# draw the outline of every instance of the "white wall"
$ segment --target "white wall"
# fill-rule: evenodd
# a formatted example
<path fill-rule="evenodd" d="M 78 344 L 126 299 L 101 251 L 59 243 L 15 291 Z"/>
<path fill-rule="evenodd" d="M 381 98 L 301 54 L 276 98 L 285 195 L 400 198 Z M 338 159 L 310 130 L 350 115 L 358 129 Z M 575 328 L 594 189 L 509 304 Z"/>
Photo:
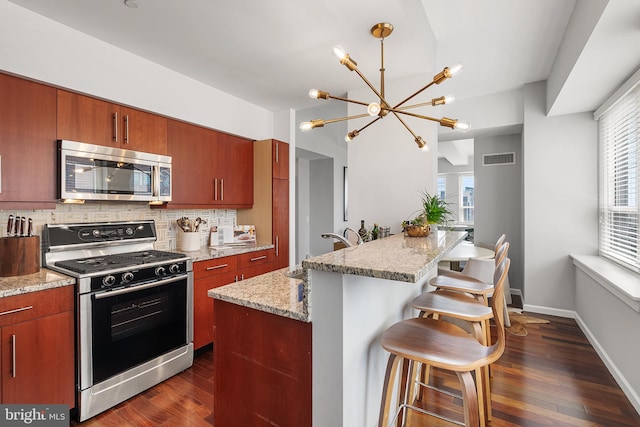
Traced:
<path fill-rule="evenodd" d="M 427 142 L 430 150 L 426 152 L 418 149 L 413 137 L 393 115 L 389 115 L 363 131 L 359 136 L 349 143 L 349 226 L 357 231 L 360 227 L 360 220 L 365 220 L 365 226 L 370 230 L 374 223 L 391 227 L 391 233 L 401 232 L 401 222 L 420 207 L 420 192 L 426 190 L 432 194 L 435 190 L 437 166 L 437 125 L 429 121 L 409 117 L 405 119 L 414 132 Z M 401 100 L 421 87 L 413 81 L 387 82 L 387 98 Z M 368 87 L 350 92 L 349 98 L 367 102 L 375 100 L 375 96 Z M 369 118 L 350 121 L 348 131 L 360 128 L 369 122 Z M 349 115 L 362 114 L 364 107 L 349 104 Z M 416 98 L 415 103 L 424 102 L 420 99 Z"/>
<path fill-rule="evenodd" d="M 254 139 L 267 139 L 273 136 L 273 113 L 158 65 L 27 10 L 5 0 L 0 0 L 0 70 L 87 94 L 238 135 Z"/>
<path fill-rule="evenodd" d="M 575 288 L 574 271 L 569 253 L 596 254 L 598 241 L 597 188 L 597 127 L 591 112 L 553 117 L 546 117 L 545 82 L 525 85 L 523 147 L 524 173 L 524 277 L 525 309 L 569 316 L 575 308 Z"/>
<path fill-rule="evenodd" d="M 295 117 L 295 140 L 296 148 L 295 155 L 298 161 L 297 168 L 302 177 L 297 183 L 299 187 L 295 190 L 298 197 L 296 210 L 300 216 L 300 224 L 298 231 L 297 243 L 300 247 L 298 253 L 298 262 L 308 255 L 317 255 L 317 250 L 326 252 L 332 249 L 331 241 L 321 238 L 317 230 L 312 230 L 302 224 L 322 224 L 323 232 L 331 232 L 342 233 L 345 227 L 343 219 L 343 169 L 347 164 L 347 145 L 343 138 L 346 132 L 346 123 L 336 123 L 307 132 L 298 131 L 298 123 L 314 119 L 327 119 L 346 116 L 346 106 L 343 102 L 318 100 L 318 106 L 297 111 Z M 323 167 L 331 169 L 332 181 L 326 177 L 322 179 L 322 185 L 330 186 L 329 190 L 316 193 L 312 192 L 310 170 L 312 162 L 324 159 L 332 159 L 332 165 L 321 163 Z M 314 197 L 313 204 L 332 208 L 330 213 L 325 210 L 313 210 L 310 206 L 311 202 L 310 195 Z"/>
<path fill-rule="evenodd" d="M 576 291 L 576 310 L 578 322 L 594 347 L 609 369 L 616 380 L 638 412 L 640 412 L 640 373 L 637 362 L 637 356 L 640 351 L 640 341 L 636 339 L 640 322 L 640 314 L 607 289 L 602 284 L 598 283 L 581 269 L 576 267 L 575 271 Z"/>
<path fill-rule="evenodd" d="M 475 206 L 475 217 L 474 242 L 479 245 L 493 246 L 500 235 L 505 233 L 510 244 L 509 253 L 511 264 L 509 271 L 509 282 L 511 290 L 523 288 L 523 271 L 524 265 L 522 231 L 523 224 L 522 203 L 523 186 L 522 179 L 523 166 L 522 151 L 522 134 L 506 135 L 475 138 L 474 148 Z M 516 165 L 482 166 L 482 154 L 500 153 L 515 152 Z"/>

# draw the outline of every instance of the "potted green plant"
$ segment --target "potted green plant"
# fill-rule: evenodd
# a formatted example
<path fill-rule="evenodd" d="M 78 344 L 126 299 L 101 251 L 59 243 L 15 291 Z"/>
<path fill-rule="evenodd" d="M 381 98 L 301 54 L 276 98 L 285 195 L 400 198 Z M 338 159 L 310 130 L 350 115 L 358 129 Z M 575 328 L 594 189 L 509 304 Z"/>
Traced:
<path fill-rule="evenodd" d="M 422 204 L 422 208 L 417 211 L 416 217 L 410 220 L 403 221 L 402 225 L 403 229 L 409 236 L 414 237 L 427 236 L 430 231 L 429 226 L 433 224 L 440 225 L 447 225 L 453 220 L 453 214 L 449 208 L 447 202 L 436 195 L 430 195 L 426 190 L 423 191 L 421 200 Z"/>

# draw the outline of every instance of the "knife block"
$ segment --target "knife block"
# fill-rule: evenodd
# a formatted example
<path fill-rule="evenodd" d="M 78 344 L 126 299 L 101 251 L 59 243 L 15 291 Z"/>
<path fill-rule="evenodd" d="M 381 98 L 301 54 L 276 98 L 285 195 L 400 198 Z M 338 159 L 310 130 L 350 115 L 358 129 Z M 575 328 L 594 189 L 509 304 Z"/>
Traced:
<path fill-rule="evenodd" d="M 0 277 L 27 275 L 39 272 L 40 268 L 40 236 L 32 236 L 30 237 L 8 237 L 0 238 Z"/>

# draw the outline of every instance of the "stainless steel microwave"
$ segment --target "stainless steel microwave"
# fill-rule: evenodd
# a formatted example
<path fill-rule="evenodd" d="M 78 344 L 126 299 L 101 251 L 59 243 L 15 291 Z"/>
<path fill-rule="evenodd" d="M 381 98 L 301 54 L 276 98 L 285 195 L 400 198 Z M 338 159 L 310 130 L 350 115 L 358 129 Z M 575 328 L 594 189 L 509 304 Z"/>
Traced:
<path fill-rule="evenodd" d="M 59 195 L 63 202 L 75 202 L 87 200 L 143 201 L 158 204 L 171 201 L 172 184 L 171 157 L 162 155 L 121 149 L 59 139 L 58 144 L 60 165 L 59 170 Z"/>

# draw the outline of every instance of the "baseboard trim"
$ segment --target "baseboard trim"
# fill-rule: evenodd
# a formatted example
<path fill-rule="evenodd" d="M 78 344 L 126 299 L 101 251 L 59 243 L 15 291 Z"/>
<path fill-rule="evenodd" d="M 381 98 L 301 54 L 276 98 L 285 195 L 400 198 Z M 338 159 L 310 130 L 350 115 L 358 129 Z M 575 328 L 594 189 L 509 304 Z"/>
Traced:
<path fill-rule="evenodd" d="M 525 311 L 530 311 L 530 312 L 556 316 L 558 317 L 569 318 L 575 319 L 576 315 L 576 311 L 569 310 L 559 309 L 541 306 L 532 305 L 528 304 L 524 304 L 523 309 Z"/>
<path fill-rule="evenodd" d="M 640 396 L 630 385 L 622 373 L 611 359 L 604 348 L 595 337 L 581 317 L 575 311 L 559 309 L 541 306 L 530 305 L 524 304 L 524 311 L 529 311 L 535 313 L 543 314 L 575 319 L 579 327 L 585 335 L 590 343 L 613 377 L 625 395 L 640 415 Z"/>

